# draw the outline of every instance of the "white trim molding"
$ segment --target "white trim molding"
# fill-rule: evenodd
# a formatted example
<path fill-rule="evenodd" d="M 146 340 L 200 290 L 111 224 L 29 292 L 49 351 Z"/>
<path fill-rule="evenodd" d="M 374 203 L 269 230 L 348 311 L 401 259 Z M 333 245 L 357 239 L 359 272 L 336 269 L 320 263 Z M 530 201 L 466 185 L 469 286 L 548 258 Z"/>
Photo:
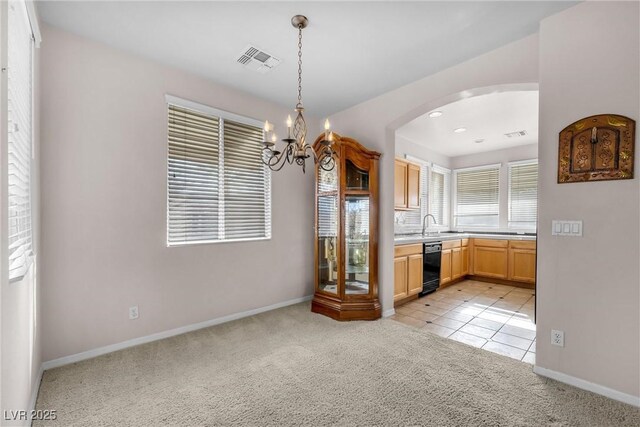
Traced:
<path fill-rule="evenodd" d="M 184 108 L 219 117 L 223 119 L 229 120 L 257 127 L 262 129 L 265 122 L 254 118 L 248 117 L 218 109 L 207 105 L 168 94 L 165 94 L 165 103 Z"/>
<path fill-rule="evenodd" d="M 33 0 L 26 0 L 25 3 L 29 20 L 31 27 L 35 45 L 36 48 L 39 48 L 42 40 L 40 29 L 38 16 L 35 5 Z"/>
<path fill-rule="evenodd" d="M 37 399 L 39 392 L 42 379 L 44 371 L 44 366 L 45 365 L 41 364 L 36 378 L 32 386 L 31 395 L 29 405 L 29 410 L 35 410 L 36 408 Z"/>
<path fill-rule="evenodd" d="M 89 359 L 124 349 L 175 336 L 247 317 L 276 309 L 311 300 L 313 295 L 306 296 L 270 305 L 209 320 L 141 337 L 105 346 L 79 353 L 47 361 L 43 363 L 43 369 L 46 370 Z"/>
<path fill-rule="evenodd" d="M 640 397 L 631 395 L 597 384 L 566 374 L 535 365 L 533 369 L 533 372 L 541 376 L 553 379 L 566 384 L 585 390 L 637 407 L 640 407 Z"/>
<path fill-rule="evenodd" d="M 382 316 L 383 317 L 385 318 L 393 316 L 395 314 L 395 310 L 396 309 L 393 308 L 383 311 Z"/>

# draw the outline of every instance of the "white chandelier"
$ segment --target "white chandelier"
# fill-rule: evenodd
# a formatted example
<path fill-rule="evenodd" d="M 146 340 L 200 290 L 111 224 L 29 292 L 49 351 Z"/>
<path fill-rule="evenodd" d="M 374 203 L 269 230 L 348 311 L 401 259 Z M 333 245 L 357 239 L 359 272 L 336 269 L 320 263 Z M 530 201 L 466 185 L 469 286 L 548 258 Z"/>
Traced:
<path fill-rule="evenodd" d="M 327 119 L 324 125 L 324 137 L 318 152 L 306 141 L 307 127 L 303 114 L 302 93 L 302 31 L 308 24 L 308 19 L 301 15 L 295 15 L 291 20 L 292 25 L 298 29 L 298 101 L 295 108 L 297 114 L 294 122 L 289 115 L 286 120 L 287 128 L 287 137 L 281 140 L 286 144 L 282 151 L 275 150 L 275 145 L 277 138 L 270 123 L 266 121 L 264 126 L 265 138 L 263 152 L 263 161 L 271 170 L 278 171 L 287 163 L 291 164 L 295 161 L 297 165 L 301 166 L 304 174 L 306 159 L 312 156 L 315 162 L 323 169 L 329 171 L 335 167 L 337 154 L 333 148 L 333 134 L 330 130 L 330 125 Z"/>

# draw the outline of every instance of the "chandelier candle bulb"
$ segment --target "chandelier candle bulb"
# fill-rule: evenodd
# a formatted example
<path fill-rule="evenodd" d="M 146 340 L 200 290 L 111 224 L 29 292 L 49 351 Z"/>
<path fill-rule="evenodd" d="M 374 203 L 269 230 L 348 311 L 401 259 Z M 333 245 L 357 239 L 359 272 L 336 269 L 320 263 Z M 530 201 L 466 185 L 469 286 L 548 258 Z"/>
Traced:
<path fill-rule="evenodd" d="M 324 123 L 325 136 L 325 140 L 329 140 L 329 137 L 330 123 L 328 119 L 326 119 Z"/>
<path fill-rule="evenodd" d="M 287 138 L 290 139 L 291 139 L 291 132 L 292 124 L 292 120 L 290 115 L 288 115 L 287 118 L 286 123 L 288 131 L 288 135 Z"/>

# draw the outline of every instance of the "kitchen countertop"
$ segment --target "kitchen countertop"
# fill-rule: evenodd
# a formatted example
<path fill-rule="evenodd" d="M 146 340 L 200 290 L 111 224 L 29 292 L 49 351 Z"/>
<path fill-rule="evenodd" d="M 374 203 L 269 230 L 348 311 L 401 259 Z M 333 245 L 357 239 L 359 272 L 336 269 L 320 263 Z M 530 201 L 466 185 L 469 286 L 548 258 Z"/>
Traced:
<path fill-rule="evenodd" d="M 468 232 L 454 233 L 446 232 L 444 233 L 427 235 L 423 236 L 420 234 L 396 235 L 394 241 L 395 245 L 413 244 L 418 243 L 442 241 L 469 238 L 479 238 L 499 240 L 536 240 L 536 235 L 530 234 L 516 234 L 496 233 L 492 234 Z"/>

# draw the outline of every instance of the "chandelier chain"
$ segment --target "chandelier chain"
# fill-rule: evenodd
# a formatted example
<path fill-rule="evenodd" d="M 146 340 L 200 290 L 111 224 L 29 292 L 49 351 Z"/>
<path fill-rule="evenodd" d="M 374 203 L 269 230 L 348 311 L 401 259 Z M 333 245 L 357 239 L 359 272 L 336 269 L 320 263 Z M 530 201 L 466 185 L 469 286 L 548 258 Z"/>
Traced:
<path fill-rule="evenodd" d="M 298 41 L 298 103 L 297 107 L 302 107 L 302 25 L 297 26 L 299 30 Z"/>

